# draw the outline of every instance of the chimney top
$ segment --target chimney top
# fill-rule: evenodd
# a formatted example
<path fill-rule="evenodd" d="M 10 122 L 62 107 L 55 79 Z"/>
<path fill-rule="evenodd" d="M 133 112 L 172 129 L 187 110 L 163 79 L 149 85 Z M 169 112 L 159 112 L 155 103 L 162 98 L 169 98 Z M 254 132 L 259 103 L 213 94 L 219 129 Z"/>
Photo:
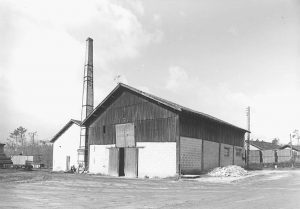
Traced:
<path fill-rule="evenodd" d="M 85 40 L 88 41 L 93 41 L 93 39 L 89 37 Z"/>

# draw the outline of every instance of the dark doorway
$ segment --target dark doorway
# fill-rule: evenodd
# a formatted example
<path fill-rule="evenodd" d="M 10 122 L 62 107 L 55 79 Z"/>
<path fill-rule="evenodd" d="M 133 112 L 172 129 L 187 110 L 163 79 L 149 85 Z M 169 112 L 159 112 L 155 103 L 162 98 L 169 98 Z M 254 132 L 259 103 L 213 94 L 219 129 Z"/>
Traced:
<path fill-rule="evenodd" d="M 125 176 L 124 167 L 124 148 L 119 148 L 119 176 Z"/>

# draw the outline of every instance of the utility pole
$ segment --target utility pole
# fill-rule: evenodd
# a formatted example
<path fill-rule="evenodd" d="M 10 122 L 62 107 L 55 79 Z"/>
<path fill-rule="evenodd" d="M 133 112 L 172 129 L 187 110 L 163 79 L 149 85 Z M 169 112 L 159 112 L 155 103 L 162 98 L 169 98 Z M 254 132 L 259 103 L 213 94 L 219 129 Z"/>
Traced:
<path fill-rule="evenodd" d="M 28 135 L 30 136 L 32 143 L 31 150 L 31 154 L 34 155 L 34 146 L 35 146 L 34 142 L 34 138 L 37 133 L 36 131 L 34 132 L 29 132 Z"/>
<path fill-rule="evenodd" d="M 247 128 L 249 132 L 247 134 L 247 149 L 246 164 L 247 168 L 249 169 L 249 160 L 250 144 L 250 106 L 248 106 L 247 109 Z"/>
<path fill-rule="evenodd" d="M 28 135 L 30 136 L 33 146 L 34 144 L 34 138 L 37 133 L 36 131 L 34 132 L 29 132 Z"/>
<path fill-rule="evenodd" d="M 290 132 L 290 137 L 291 151 L 291 157 L 292 163 L 291 167 L 293 168 L 294 167 L 293 156 L 293 149 L 292 140 L 292 136 Z"/>

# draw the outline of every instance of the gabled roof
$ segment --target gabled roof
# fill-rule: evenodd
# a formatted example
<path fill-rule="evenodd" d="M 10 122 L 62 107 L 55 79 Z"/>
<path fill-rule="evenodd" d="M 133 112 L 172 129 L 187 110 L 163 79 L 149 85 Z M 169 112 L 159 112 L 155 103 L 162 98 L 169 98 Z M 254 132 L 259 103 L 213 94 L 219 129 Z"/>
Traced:
<path fill-rule="evenodd" d="M 175 112 L 183 112 L 190 113 L 196 116 L 200 116 L 214 121 L 220 123 L 236 128 L 245 132 L 249 132 L 249 131 L 219 119 L 204 113 L 200 112 L 190 109 L 169 101 L 153 95 L 142 91 L 122 83 L 119 83 L 109 94 L 92 112 L 82 123 L 82 125 L 86 125 L 88 124 L 101 114 L 107 107 L 108 106 L 110 101 L 111 101 L 119 95 L 125 90 L 132 92 L 141 96 L 147 99 L 155 102 L 161 105 L 170 109 Z"/>
<path fill-rule="evenodd" d="M 296 151 L 300 151 L 300 146 L 298 145 L 292 145 L 292 148 L 292 149 Z M 286 144 L 288 145 L 285 145 L 281 147 L 280 148 L 280 149 L 291 148 L 291 145 L 290 144 Z"/>
<path fill-rule="evenodd" d="M 260 150 L 272 150 L 279 149 L 280 147 L 280 145 L 278 145 L 268 142 L 256 140 L 254 141 L 250 141 L 250 145 L 251 145 L 259 149 Z"/>
<path fill-rule="evenodd" d="M 71 125 L 75 124 L 79 126 L 81 126 L 81 121 L 72 119 L 56 134 L 50 141 L 52 143 L 53 143 L 67 130 Z"/>

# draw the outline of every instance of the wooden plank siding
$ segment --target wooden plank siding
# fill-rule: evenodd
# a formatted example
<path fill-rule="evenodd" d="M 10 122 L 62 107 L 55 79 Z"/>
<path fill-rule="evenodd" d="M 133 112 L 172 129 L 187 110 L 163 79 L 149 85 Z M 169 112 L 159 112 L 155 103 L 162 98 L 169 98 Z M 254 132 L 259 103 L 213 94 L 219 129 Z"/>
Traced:
<path fill-rule="evenodd" d="M 221 143 L 237 146 L 244 147 L 244 131 L 230 126 L 228 125 L 219 123 L 203 117 L 187 113 L 182 113 L 180 116 L 180 136 L 187 137 L 195 138 Z"/>
<path fill-rule="evenodd" d="M 115 144 L 116 141 L 115 124 L 134 123 L 135 138 L 136 142 L 175 142 L 178 131 L 176 131 L 176 118 L 177 114 L 157 104 L 128 91 L 123 91 L 112 103 L 108 105 L 105 111 L 94 121 L 90 125 L 88 129 L 88 137 L 89 145 L 91 144 L 98 145 Z"/>

